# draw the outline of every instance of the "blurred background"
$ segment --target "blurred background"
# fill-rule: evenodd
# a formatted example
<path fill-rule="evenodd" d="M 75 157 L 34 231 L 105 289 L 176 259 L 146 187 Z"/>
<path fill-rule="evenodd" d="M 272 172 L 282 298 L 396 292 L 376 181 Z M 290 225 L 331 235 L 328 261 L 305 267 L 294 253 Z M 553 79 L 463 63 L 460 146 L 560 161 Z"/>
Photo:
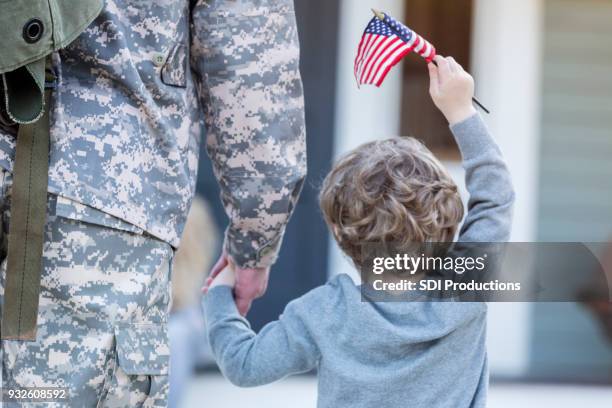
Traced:
<path fill-rule="evenodd" d="M 356 88 L 352 66 L 357 45 L 374 7 L 390 13 L 430 40 L 442 55 L 452 55 L 475 76 L 477 97 L 493 111 L 484 118 L 502 148 L 513 175 L 517 196 L 512 241 L 610 242 L 612 236 L 612 0 L 294 0 L 301 42 L 301 67 L 305 90 L 308 139 L 309 177 L 287 232 L 280 259 L 273 269 L 267 296 L 256 302 L 248 318 L 256 330 L 279 315 L 288 301 L 325 282 L 332 274 L 353 272 L 328 235 L 317 208 L 317 189 L 335 157 L 368 140 L 406 134 L 420 138 L 448 165 L 459 184 L 463 184 L 459 153 L 443 117 L 435 109 L 427 94 L 428 80 L 424 62 L 411 55 L 391 73 L 381 88 Z M 612 313 L 610 304 L 542 303 L 490 304 L 488 338 L 491 378 L 490 407 L 612 407 Z M 262 407 L 314 407 L 316 403 L 316 379 L 314 375 L 297 376 L 266 387 L 249 390 L 235 389 L 218 373 L 209 355 L 203 335 L 204 328 L 192 290 L 200 284 L 212 258 L 217 258 L 220 234 L 226 223 L 208 158 L 203 150 L 197 190 L 202 200 L 190 224 L 202 225 L 180 257 L 191 260 L 184 261 L 171 324 L 172 358 L 172 407 L 180 407 Z M 612 269 L 612 245 L 606 261 Z M 194 257 L 193 252 L 204 251 L 205 259 Z"/>

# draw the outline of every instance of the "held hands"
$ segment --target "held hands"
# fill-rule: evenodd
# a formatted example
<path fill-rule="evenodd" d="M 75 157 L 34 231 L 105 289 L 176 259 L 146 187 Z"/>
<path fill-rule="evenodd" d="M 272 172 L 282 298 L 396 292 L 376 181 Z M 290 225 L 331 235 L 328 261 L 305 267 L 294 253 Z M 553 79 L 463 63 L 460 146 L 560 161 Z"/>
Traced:
<path fill-rule="evenodd" d="M 233 288 L 236 305 L 241 315 L 246 316 L 251 306 L 253 300 L 262 296 L 266 292 L 269 276 L 270 268 L 241 268 L 233 264 L 227 253 L 222 253 L 219 259 L 213 267 L 202 290 L 204 294 L 212 287 L 223 285 L 230 286 Z"/>
<path fill-rule="evenodd" d="M 472 116 L 476 111 L 472 103 L 472 98 L 474 95 L 474 79 L 451 57 L 443 57 L 439 55 L 434 59 L 438 66 L 433 63 L 428 64 L 430 79 L 430 94 L 434 103 L 447 119 L 450 125 L 456 124 Z"/>
<path fill-rule="evenodd" d="M 472 104 L 472 98 L 474 94 L 474 82 L 472 77 L 451 57 L 436 56 L 435 60 L 437 67 L 432 62 L 428 65 L 430 77 L 430 94 L 432 99 L 451 125 L 458 123 L 472 116 L 476 111 Z M 266 292 L 269 276 L 270 268 L 241 268 L 233 264 L 227 254 L 223 253 L 213 268 L 202 290 L 205 294 L 210 288 L 221 285 L 225 285 L 233 287 L 236 305 L 241 315 L 245 316 L 249 310 L 253 300 L 262 296 Z"/>
<path fill-rule="evenodd" d="M 231 264 L 227 264 L 221 271 L 210 283 L 206 288 L 206 290 L 212 289 L 217 286 L 228 286 L 234 289 L 236 282 L 235 271 L 235 267 Z"/>

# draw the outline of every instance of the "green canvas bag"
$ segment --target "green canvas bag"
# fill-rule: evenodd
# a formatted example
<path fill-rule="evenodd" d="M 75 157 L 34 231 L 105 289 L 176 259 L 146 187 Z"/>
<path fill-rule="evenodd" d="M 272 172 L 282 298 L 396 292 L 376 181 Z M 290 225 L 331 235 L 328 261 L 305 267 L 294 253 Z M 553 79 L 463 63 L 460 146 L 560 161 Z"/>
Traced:
<path fill-rule="evenodd" d="M 68 45 L 80 35 L 102 10 L 104 0 L 17 0 L 13 1 L 2 1 L 0 5 L 0 114 L 4 124 L 19 126 L 13 172 L 13 184 L 11 194 L 11 212 L 8 241 L 7 274 L 5 283 L 0 336 L 4 340 L 35 340 L 42 264 L 42 254 L 46 216 L 49 155 L 49 131 L 48 104 L 56 79 L 48 62 L 50 54 Z"/>

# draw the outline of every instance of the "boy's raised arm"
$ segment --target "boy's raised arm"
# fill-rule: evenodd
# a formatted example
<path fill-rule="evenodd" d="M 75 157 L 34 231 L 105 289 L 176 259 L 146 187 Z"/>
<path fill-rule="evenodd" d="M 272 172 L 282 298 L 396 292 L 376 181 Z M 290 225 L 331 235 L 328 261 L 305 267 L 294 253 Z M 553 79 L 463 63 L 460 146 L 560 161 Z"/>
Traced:
<path fill-rule="evenodd" d="M 451 127 L 463 156 L 463 166 L 465 170 L 466 186 L 469 193 L 468 212 L 459 235 L 459 241 L 466 242 L 486 242 L 495 243 L 508 241 L 510 237 L 514 196 L 514 192 L 509 172 L 498 147 L 491 137 L 482 119 L 479 114 L 475 114 L 469 118 Z"/>
<path fill-rule="evenodd" d="M 435 58 L 438 65 L 429 64 L 431 82 L 430 93 L 434 102 L 446 117 L 461 152 L 466 176 L 466 186 L 470 196 L 468 203 L 468 212 L 460 232 L 459 241 L 466 242 L 506 242 L 510 236 L 514 198 L 514 191 L 510 175 L 499 148 L 491 136 L 483 120 L 473 107 L 471 99 L 474 93 L 473 79 L 452 57 L 446 58 L 439 56 Z"/>

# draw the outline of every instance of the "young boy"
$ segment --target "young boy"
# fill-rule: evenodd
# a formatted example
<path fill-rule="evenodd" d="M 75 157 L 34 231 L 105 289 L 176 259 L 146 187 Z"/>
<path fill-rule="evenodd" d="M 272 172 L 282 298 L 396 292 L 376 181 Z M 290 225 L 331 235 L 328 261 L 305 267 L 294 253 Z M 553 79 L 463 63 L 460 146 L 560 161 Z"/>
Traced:
<path fill-rule="evenodd" d="M 484 303 L 437 302 L 396 302 L 384 303 L 362 302 L 360 290 L 347 275 L 339 275 L 326 284 L 289 303 L 279 320 L 268 324 L 256 335 L 239 314 L 231 295 L 235 280 L 230 266 L 214 279 L 204 300 L 211 347 L 225 376 L 238 386 L 256 386 L 272 382 L 291 374 L 317 369 L 319 381 L 318 407 L 485 407 L 488 378 L 485 338 L 486 308 Z M 360 244 L 374 241 L 448 242 L 452 240 L 463 215 L 463 206 L 455 184 L 440 163 L 424 146 L 412 139 L 395 138 L 366 144 L 349 153 L 336 164 L 325 180 L 320 196 L 321 210 L 339 246 L 360 267 Z M 473 80 L 454 59 L 439 57 L 429 66 L 431 98 L 448 120 L 463 157 L 467 188 L 470 194 L 469 210 L 458 239 L 465 242 L 503 242 L 509 238 L 512 207 L 514 195 L 509 174 L 498 148 L 472 105 Z"/>

